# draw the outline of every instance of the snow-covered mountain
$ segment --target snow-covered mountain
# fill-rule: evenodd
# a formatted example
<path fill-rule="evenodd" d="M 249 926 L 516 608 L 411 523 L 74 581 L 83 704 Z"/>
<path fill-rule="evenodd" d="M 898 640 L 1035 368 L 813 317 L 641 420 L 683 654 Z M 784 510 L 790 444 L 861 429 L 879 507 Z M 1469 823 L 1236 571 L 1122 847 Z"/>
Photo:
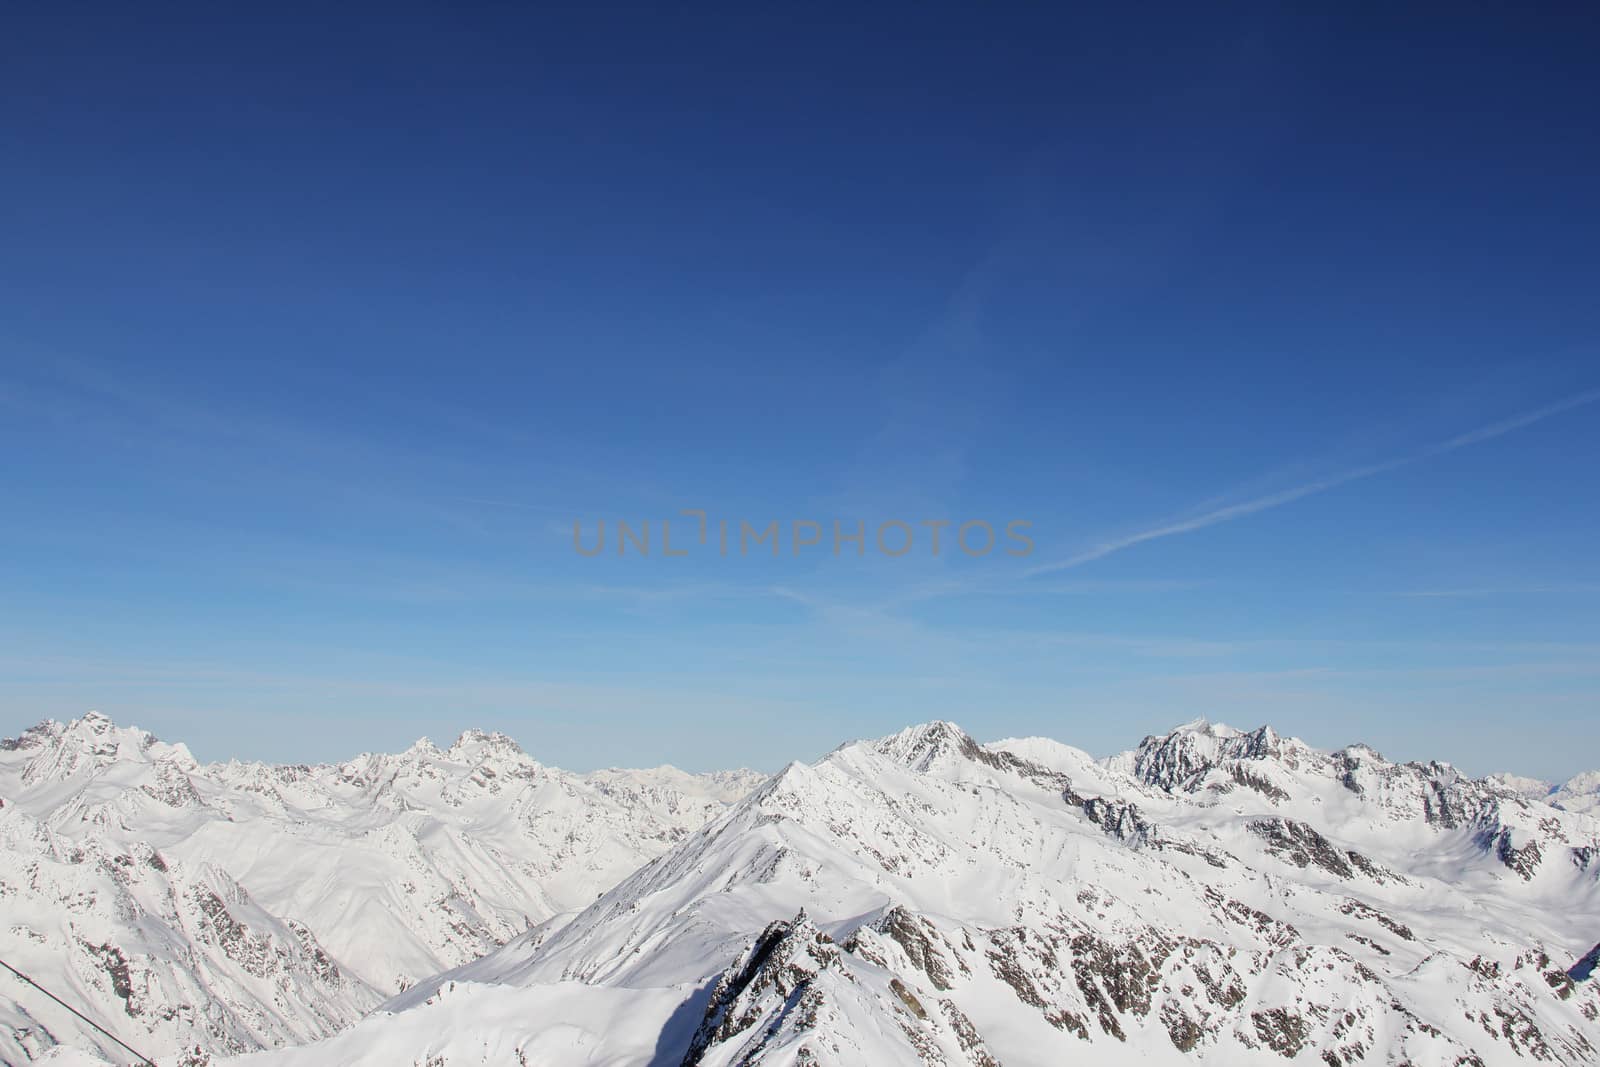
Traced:
<path fill-rule="evenodd" d="M 385 998 L 441 970 L 467 962 L 559 914 L 581 908 L 766 779 L 750 771 L 693 776 L 669 767 L 573 774 L 540 765 L 505 736 L 468 731 L 446 750 L 424 740 L 399 755 L 365 755 L 338 765 L 199 764 L 186 750 L 92 713 L 71 723 L 46 722 L 0 745 L 0 957 L 83 1004 L 146 1055 L 173 1056 L 184 1050 L 221 1054 L 315 1040 L 353 1022 Z M 0 1063 L 22 1063 L 60 1042 L 119 1055 L 110 1043 L 7 975 L 0 975 Z"/>
<path fill-rule="evenodd" d="M 312 1046 L 247 1056 L 239 1067 L 542 1064 L 822 1067 L 826 1065 L 1289 1064 L 1600 1063 L 1600 822 L 1438 763 L 1393 764 L 1363 745 L 1325 753 L 1264 728 L 1246 733 L 1197 721 L 1104 762 L 1048 739 L 979 744 L 948 722 L 919 726 L 884 739 L 847 744 L 813 765 L 794 764 L 574 916 L 532 929 L 486 957 L 413 987 L 346 1032 Z"/>
<path fill-rule="evenodd" d="M 1561 809 L 1592 814 L 1600 813 L 1600 771 L 1589 771 L 1577 775 L 1562 783 L 1555 783 L 1538 779 L 1506 774 L 1490 775 L 1491 781 L 1530 799 L 1539 800 Z"/>

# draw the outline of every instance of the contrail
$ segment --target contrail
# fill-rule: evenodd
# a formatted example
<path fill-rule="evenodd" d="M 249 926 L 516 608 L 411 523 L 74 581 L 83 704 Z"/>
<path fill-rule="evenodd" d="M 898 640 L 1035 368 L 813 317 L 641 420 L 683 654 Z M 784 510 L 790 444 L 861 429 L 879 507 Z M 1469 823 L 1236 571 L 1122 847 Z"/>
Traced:
<path fill-rule="evenodd" d="M 1413 454 L 1349 470 L 1309 483 L 1211 511 L 1189 519 L 1171 522 L 1101 544 L 1069 558 L 1036 567 L 1025 573 L 1032 576 L 1073 568 L 1148 541 L 1187 533 L 1261 512 L 1355 481 L 1367 478 L 1495 438 L 1561 413 L 1600 400 L 1600 389 L 1593 389 L 1531 411 L 1493 423 L 1428 446 Z"/>

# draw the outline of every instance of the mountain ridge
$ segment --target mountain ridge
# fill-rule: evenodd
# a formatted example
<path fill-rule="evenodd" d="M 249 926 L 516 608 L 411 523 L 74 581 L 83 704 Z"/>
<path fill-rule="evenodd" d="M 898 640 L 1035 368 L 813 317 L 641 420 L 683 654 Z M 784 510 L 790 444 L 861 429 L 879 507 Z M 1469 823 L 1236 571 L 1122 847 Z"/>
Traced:
<path fill-rule="evenodd" d="M 1028 755 L 977 742 L 951 723 L 938 722 L 840 746 L 814 764 L 795 763 L 570 919 L 412 989 L 340 1039 L 337 1059 L 308 1047 L 246 1061 L 253 1067 L 373 1064 L 420 1056 L 444 1065 L 488 1063 L 470 1005 L 521 1003 L 529 1012 L 559 996 L 626 1005 L 627 1026 L 555 1031 L 525 1021 L 491 1036 L 500 1046 L 602 1062 L 712 1065 L 1051 1064 L 1080 1052 L 1100 1062 L 1277 1063 L 1306 1054 L 1326 1062 L 1486 1063 L 1526 1056 L 1575 1065 L 1596 1058 L 1600 993 L 1582 966 L 1600 923 L 1600 825 L 1435 763 L 1392 764 L 1363 744 L 1326 753 L 1272 732 L 1186 726 L 1101 762 L 1067 746 L 1030 741 Z M 614 1042 L 652 1048 L 653 1058 L 633 1057 Z"/>

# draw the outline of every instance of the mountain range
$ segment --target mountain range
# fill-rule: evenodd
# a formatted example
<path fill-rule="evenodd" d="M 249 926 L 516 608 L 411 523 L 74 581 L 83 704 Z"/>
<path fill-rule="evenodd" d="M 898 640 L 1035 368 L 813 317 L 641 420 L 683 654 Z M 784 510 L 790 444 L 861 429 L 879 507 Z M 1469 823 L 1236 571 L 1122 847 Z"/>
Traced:
<path fill-rule="evenodd" d="M 1444 763 L 1393 763 L 1363 744 L 1325 752 L 1265 727 L 1246 732 L 1197 720 L 1105 760 L 1046 738 L 980 742 L 944 721 L 842 746 L 815 763 L 792 763 L 774 776 L 618 770 L 579 775 L 540 766 L 504 737 L 468 732 L 446 750 L 422 741 L 404 753 L 315 767 L 196 763 L 186 750 L 92 715 L 69 724 L 46 723 L 0 746 L 0 956 L 92 1008 L 117 1034 L 162 1062 L 269 1067 L 520 1064 L 666 1067 L 1063 1064 L 1468 1064 L 1600 1063 L 1600 822 L 1593 774 L 1557 786 L 1501 774 L 1477 780 Z M 28 991 L 0 986 L 0 1059 L 126 1063 L 114 1046 Z"/>
<path fill-rule="evenodd" d="M 663 853 L 766 777 L 748 771 L 692 776 L 670 767 L 575 774 L 542 766 L 505 736 L 469 731 L 444 750 L 423 739 L 401 754 L 363 756 L 335 765 L 200 764 L 186 749 L 92 713 L 68 724 L 46 722 L 0 745 L 0 956 L 58 992 L 66 990 L 146 1055 L 226 1054 L 307 1041 L 333 1033 L 419 980 L 478 957 L 553 916 L 582 907 L 647 860 Z M 117 1059 L 120 1050 L 52 1005 L 0 986 L 0 1061 L 22 1063 L 60 1042 L 100 1050 Z"/>

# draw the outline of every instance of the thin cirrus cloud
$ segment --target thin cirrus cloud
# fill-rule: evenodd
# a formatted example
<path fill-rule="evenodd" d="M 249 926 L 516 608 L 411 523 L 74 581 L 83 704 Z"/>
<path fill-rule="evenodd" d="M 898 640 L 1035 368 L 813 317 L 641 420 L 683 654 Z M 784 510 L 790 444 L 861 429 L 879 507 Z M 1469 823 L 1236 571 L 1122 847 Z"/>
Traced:
<path fill-rule="evenodd" d="M 1396 592 L 1395 596 L 1411 598 L 1433 598 L 1440 599 L 1493 597 L 1504 596 L 1583 595 L 1600 593 L 1600 583 L 1571 583 L 1558 585 L 1481 587 L 1407 590 Z"/>
<path fill-rule="evenodd" d="M 1037 566 L 1026 573 L 1030 577 L 1074 568 L 1147 542 L 1192 532 L 1266 511 L 1356 481 L 1368 478 L 1499 437 L 1556 415 L 1600 400 L 1600 389 L 1592 389 L 1530 411 L 1498 421 L 1435 443 L 1410 454 L 1340 472 L 1324 478 L 1232 505 L 1215 509 L 1193 517 L 1163 524 L 1098 545 L 1068 558 Z"/>

